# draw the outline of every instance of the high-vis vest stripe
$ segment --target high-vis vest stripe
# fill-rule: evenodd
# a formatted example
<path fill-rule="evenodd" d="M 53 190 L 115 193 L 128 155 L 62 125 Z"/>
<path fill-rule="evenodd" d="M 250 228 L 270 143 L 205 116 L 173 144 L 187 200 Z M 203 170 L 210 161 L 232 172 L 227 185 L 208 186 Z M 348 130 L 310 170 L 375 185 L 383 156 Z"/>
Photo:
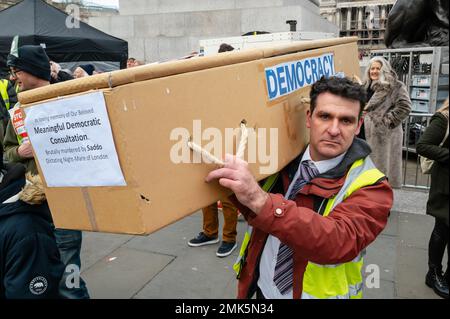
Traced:
<path fill-rule="evenodd" d="M 238 280 L 240 277 L 240 273 L 244 263 L 245 263 L 245 258 L 247 254 L 247 250 L 248 244 L 249 243 L 252 231 L 252 226 L 248 225 L 247 229 L 244 235 L 243 242 L 242 242 L 239 254 L 233 266 L 234 271 L 236 272 L 237 278 Z M 272 189 L 275 184 L 275 183 L 279 176 L 279 172 L 268 177 L 263 186 L 261 187 L 264 191 L 268 192 Z"/>
<path fill-rule="evenodd" d="M 312 262 L 308 262 L 303 279 L 303 284 L 302 299 L 357 299 L 362 298 L 363 279 L 362 277 L 363 257 L 366 251 L 362 251 L 358 256 L 348 263 L 321 265 Z M 325 218 L 332 212 L 334 208 L 347 198 L 354 192 L 363 187 L 373 185 L 386 176 L 377 169 L 376 169 L 370 157 L 355 161 L 347 174 L 344 184 L 339 193 L 326 201 L 326 205 L 323 214 Z M 241 249 L 244 257 L 246 254 L 247 246 Z M 240 269 L 236 269 L 239 277 Z"/>
<path fill-rule="evenodd" d="M 10 106 L 10 104 L 8 92 L 8 80 L 0 80 L 0 94 L 5 104 L 7 110 L 9 110 Z"/>

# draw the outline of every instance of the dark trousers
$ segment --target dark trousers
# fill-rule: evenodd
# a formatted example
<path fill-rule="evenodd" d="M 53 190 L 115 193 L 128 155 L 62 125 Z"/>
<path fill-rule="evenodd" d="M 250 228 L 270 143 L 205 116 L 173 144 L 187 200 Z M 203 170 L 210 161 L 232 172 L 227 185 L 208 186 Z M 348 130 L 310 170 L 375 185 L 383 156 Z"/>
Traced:
<path fill-rule="evenodd" d="M 59 250 L 62 263 L 66 266 L 76 266 L 79 270 L 81 267 L 81 263 L 80 256 L 82 240 L 82 235 L 81 231 L 60 229 L 55 229 L 54 232 L 58 249 Z M 79 287 L 68 288 L 66 281 L 70 273 L 65 271 L 59 285 L 59 292 L 63 298 L 72 299 L 89 299 L 90 297 L 84 280 L 80 277 L 79 280 Z"/>
<path fill-rule="evenodd" d="M 436 268 L 442 271 L 442 262 L 444 253 L 446 247 L 448 255 L 449 230 L 449 228 L 443 220 L 436 218 L 435 221 L 435 225 L 429 241 L 429 252 L 428 250 L 429 255 L 428 264 L 430 268 Z M 449 261 L 447 261 L 447 271 L 448 269 Z"/>
<path fill-rule="evenodd" d="M 266 299 L 259 287 L 258 285 L 256 292 L 256 299 Z"/>

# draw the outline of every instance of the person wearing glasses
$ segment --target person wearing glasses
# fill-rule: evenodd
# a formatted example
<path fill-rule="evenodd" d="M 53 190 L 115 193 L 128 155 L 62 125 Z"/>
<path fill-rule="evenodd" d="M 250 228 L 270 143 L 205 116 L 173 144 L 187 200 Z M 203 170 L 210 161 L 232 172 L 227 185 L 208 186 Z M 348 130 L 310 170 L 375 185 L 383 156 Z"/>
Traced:
<path fill-rule="evenodd" d="M 51 71 L 49 59 L 42 46 L 24 45 L 15 50 L 7 57 L 7 65 L 10 69 L 12 75 L 16 78 L 16 82 L 21 92 L 50 85 Z M 7 126 L 5 137 L 3 143 L 6 157 L 10 163 L 21 163 L 25 165 L 26 171 L 34 175 L 38 174 L 37 166 L 27 134 L 22 121 L 13 121 L 10 119 Z M 71 270 L 75 264 L 80 269 L 81 262 L 80 255 L 82 239 L 82 235 L 81 231 L 73 230 L 55 229 L 54 233 L 61 258 L 61 260 L 65 266 L 72 265 Z M 60 295 L 64 298 L 73 299 L 86 299 L 90 297 L 84 281 L 80 277 L 80 283 L 79 287 L 69 288 L 66 284 L 66 278 L 73 272 L 65 272 L 60 282 L 59 291 Z M 10 118 L 15 118 L 19 111 L 17 106 L 10 111 L 13 113 Z"/>

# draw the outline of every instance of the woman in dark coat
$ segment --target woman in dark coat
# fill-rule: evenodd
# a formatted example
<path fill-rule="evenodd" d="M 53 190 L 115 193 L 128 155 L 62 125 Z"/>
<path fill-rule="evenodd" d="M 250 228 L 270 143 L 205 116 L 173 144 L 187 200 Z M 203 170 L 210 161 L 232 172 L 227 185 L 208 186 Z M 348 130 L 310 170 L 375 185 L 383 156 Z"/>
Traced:
<path fill-rule="evenodd" d="M 428 257 L 429 270 L 426 276 L 426 284 L 433 289 L 440 296 L 447 299 L 449 295 L 448 284 L 448 260 L 447 263 L 447 269 L 442 277 L 442 260 L 446 246 L 448 254 L 449 228 L 449 145 L 448 136 L 449 114 L 449 102 L 448 97 L 442 108 L 437 111 L 433 116 L 427 129 L 420 139 L 416 147 L 418 154 L 434 161 L 431 172 L 431 185 L 427 207 L 427 214 L 435 217 L 435 226 L 431 235 L 429 246 L 429 259 Z M 445 140 L 441 147 L 439 146 L 445 138 Z"/>
<path fill-rule="evenodd" d="M 25 176 L 25 167 L 20 162 L 3 166 L 2 146 L 0 142 L 0 304 L 2 299 L 57 299 L 62 298 L 59 292 L 59 286 L 65 267 L 61 261 L 60 256 L 54 235 L 51 214 L 46 201 L 42 181 L 36 176 Z"/>

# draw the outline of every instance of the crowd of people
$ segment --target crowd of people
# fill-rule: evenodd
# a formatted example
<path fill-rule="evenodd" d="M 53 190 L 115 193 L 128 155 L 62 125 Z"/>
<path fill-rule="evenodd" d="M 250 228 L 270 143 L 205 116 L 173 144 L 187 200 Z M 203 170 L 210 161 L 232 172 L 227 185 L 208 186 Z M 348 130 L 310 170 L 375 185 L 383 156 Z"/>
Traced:
<path fill-rule="evenodd" d="M 249 225 L 235 268 L 238 275 L 238 298 L 281 299 L 362 298 L 362 267 L 365 248 L 374 241 L 386 225 L 393 202 L 393 188 L 401 188 L 402 143 L 403 137 L 402 123 L 411 112 L 411 102 L 405 86 L 398 78 L 387 60 L 376 56 L 370 61 L 362 85 L 350 79 L 334 77 L 322 78 L 312 85 L 310 92 L 310 106 L 306 118 L 311 140 L 305 150 L 278 173 L 267 180 L 257 183 L 244 160 L 226 154 L 224 167 L 212 171 L 205 179 L 209 182 L 217 179 L 221 185 L 232 190 L 233 196 L 221 199 L 224 222 L 222 243 L 216 253 L 218 257 L 227 257 L 237 248 L 236 227 L 239 211 Z M 18 48 L 17 54 L 9 54 L 7 62 L 11 77 L 0 82 L 1 102 L 0 228 L 0 246 L 0 298 L 90 298 L 83 278 L 77 287 L 69 288 L 67 266 L 75 265 L 80 269 L 81 231 L 55 229 L 29 141 L 21 137 L 10 118 L 17 102 L 17 93 L 69 80 L 93 75 L 97 72 L 92 64 L 80 64 L 73 73 L 50 60 L 42 47 L 25 45 Z M 433 117 L 429 127 L 417 145 L 417 152 L 436 161 L 433 167 L 427 213 L 437 218 L 429 244 L 429 269 L 425 283 L 443 297 L 448 298 L 448 267 L 443 275 L 442 256 L 448 244 L 448 101 Z M 214 203 L 203 209 L 203 228 L 199 235 L 188 242 L 190 247 L 219 243 L 218 205 Z M 128 58 L 127 69 L 142 64 L 134 58 Z M 223 43 L 218 52 L 233 51 L 233 46 Z"/>

